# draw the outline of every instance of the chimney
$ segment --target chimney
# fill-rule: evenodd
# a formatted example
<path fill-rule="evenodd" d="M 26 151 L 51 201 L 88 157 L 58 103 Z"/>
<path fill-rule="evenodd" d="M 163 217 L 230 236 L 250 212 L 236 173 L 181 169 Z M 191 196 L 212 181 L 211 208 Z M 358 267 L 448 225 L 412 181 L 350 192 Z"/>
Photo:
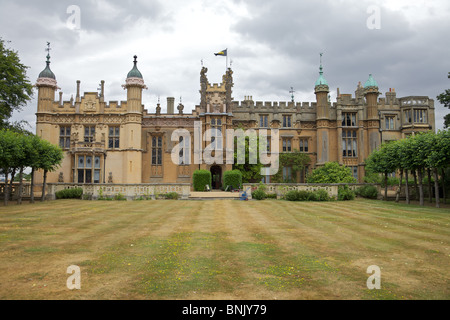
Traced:
<path fill-rule="evenodd" d="M 173 97 L 167 97 L 167 114 L 174 114 L 174 102 L 175 98 Z"/>
<path fill-rule="evenodd" d="M 104 87 L 105 81 L 103 80 L 102 79 L 100 85 L 101 85 L 100 89 L 101 89 L 100 97 L 103 98 L 104 98 Z"/>
<path fill-rule="evenodd" d="M 76 102 L 80 102 L 80 80 L 77 80 L 77 89 L 76 98 Z"/>
<path fill-rule="evenodd" d="M 62 106 L 63 106 L 63 100 L 62 95 L 63 97 L 63 93 L 61 90 L 59 93 L 59 105 Z"/>

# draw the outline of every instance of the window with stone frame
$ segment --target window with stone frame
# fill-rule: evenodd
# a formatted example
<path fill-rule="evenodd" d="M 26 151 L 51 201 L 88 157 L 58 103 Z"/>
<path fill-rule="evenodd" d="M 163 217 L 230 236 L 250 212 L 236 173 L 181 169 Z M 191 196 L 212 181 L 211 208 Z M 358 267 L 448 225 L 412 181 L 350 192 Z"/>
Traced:
<path fill-rule="evenodd" d="M 100 173 L 101 169 L 100 164 L 100 156 L 84 155 L 77 155 L 77 183 L 100 183 Z"/>
<path fill-rule="evenodd" d="M 408 109 L 403 111 L 403 123 L 412 123 L 412 113 L 411 109 Z"/>
<path fill-rule="evenodd" d="M 179 139 L 179 165 L 189 165 L 190 163 L 190 137 L 188 136 L 180 136 Z"/>
<path fill-rule="evenodd" d="M 385 130 L 395 130 L 395 116 L 393 115 L 386 115 L 385 118 Z"/>
<path fill-rule="evenodd" d="M 357 134 L 356 130 L 343 130 L 342 133 L 342 148 L 343 156 L 346 157 L 357 157 Z"/>
<path fill-rule="evenodd" d="M 211 147 L 215 149 L 220 150 L 222 149 L 222 120 L 219 118 L 215 118 L 215 117 L 211 119 Z"/>
<path fill-rule="evenodd" d="M 354 112 L 343 112 L 342 115 L 342 126 L 345 127 L 352 127 L 357 125 L 356 118 L 356 113 Z"/>
<path fill-rule="evenodd" d="M 282 138 L 282 151 L 285 152 L 291 152 L 292 150 L 292 138 Z"/>
<path fill-rule="evenodd" d="M 414 109 L 414 123 L 427 123 L 427 110 L 425 109 Z"/>
<path fill-rule="evenodd" d="M 308 138 L 300 138 L 299 141 L 299 151 L 301 152 L 305 152 L 305 153 L 309 152 L 308 143 Z"/>
<path fill-rule="evenodd" d="M 110 126 L 109 129 L 108 144 L 108 148 L 111 149 L 118 149 L 120 144 L 120 127 L 118 126 Z"/>
<path fill-rule="evenodd" d="M 268 115 L 260 115 L 260 118 L 259 127 L 266 128 L 270 127 L 269 126 L 268 119 Z"/>
<path fill-rule="evenodd" d="M 284 128 L 288 128 L 292 127 L 292 116 L 290 115 L 283 115 L 283 122 L 282 124 Z"/>
<path fill-rule="evenodd" d="M 162 165 L 162 137 L 160 136 L 153 136 L 152 139 L 152 165 Z"/>
<path fill-rule="evenodd" d="M 290 167 L 283 167 L 283 181 L 286 182 L 292 182 L 292 168 Z"/>
<path fill-rule="evenodd" d="M 70 126 L 60 126 L 60 142 L 59 144 L 62 149 L 69 149 L 70 147 L 71 128 Z"/>
<path fill-rule="evenodd" d="M 85 127 L 84 125 L 84 142 L 94 142 L 95 140 L 95 126 L 90 126 L 86 125 Z"/>

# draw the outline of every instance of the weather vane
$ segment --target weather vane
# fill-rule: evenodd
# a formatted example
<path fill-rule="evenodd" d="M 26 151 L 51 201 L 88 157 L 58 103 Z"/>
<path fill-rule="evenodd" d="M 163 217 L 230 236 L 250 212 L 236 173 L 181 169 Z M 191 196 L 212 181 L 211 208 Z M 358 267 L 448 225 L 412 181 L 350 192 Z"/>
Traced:
<path fill-rule="evenodd" d="M 293 87 L 290 88 L 292 89 L 288 92 L 291 94 L 291 101 L 294 102 L 294 92 L 295 92 Z"/>
<path fill-rule="evenodd" d="M 50 44 L 50 42 L 47 42 L 47 48 L 44 50 L 47 51 L 49 53 L 51 49 Z"/>

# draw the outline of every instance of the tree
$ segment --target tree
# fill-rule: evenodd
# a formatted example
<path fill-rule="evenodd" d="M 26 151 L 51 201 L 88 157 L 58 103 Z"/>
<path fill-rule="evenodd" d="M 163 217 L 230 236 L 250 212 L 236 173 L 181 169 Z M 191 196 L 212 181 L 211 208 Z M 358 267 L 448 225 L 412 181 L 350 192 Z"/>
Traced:
<path fill-rule="evenodd" d="M 446 130 L 439 130 L 437 134 L 430 135 L 430 139 L 431 145 L 429 154 L 426 161 L 428 167 L 432 168 L 434 177 L 436 200 L 436 207 L 440 207 L 439 198 L 438 171 L 440 168 L 444 173 L 444 169 L 450 166 L 450 129 Z M 442 174 L 442 185 L 444 193 L 444 202 L 445 200 L 445 186 L 444 177 Z"/>
<path fill-rule="evenodd" d="M 261 169 L 263 166 L 260 160 L 258 149 L 259 147 L 259 138 L 256 134 L 249 137 L 246 135 L 245 139 L 241 139 L 235 138 L 235 145 L 233 170 L 239 170 L 242 174 L 242 183 L 247 183 L 258 182 L 262 180 Z M 238 164 L 238 150 L 242 150 L 243 144 L 245 145 L 245 163 L 241 164 Z M 256 155 L 256 163 L 250 163 L 250 154 Z M 256 151 L 254 149 L 256 145 Z"/>
<path fill-rule="evenodd" d="M 297 173 L 305 169 L 307 165 L 311 162 L 311 160 L 308 154 L 295 150 L 292 152 L 279 154 L 279 169 L 277 173 L 271 177 L 273 182 L 287 182 L 283 180 L 283 173 L 282 168 L 286 167 L 290 167 L 292 176 L 296 177 Z"/>
<path fill-rule="evenodd" d="M 30 101 L 33 94 L 32 85 L 26 75 L 26 70 L 29 68 L 21 63 L 17 52 L 5 47 L 5 41 L 0 38 L 0 128 L 10 128 L 11 126 L 8 121 L 14 111 L 20 110 Z M 23 121 L 15 124 L 20 127 L 25 122 Z"/>
<path fill-rule="evenodd" d="M 385 193 L 384 200 L 388 200 L 387 199 L 388 174 L 393 172 L 399 167 L 398 156 L 398 145 L 394 142 L 383 144 L 380 148 L 372 152 L 365 162 L 367 171 L 370 171 L 384 174 L 385 186 Z"/>
<path fill-rule="evenodd" d="M 344 166 L 339 165 L 339 163 L 335 162 L 327 162 L 324 166 L 314 169 L 308 177 L 307 179 L 308 183 L 356 183 L 356 179 L 353 176 L 350 168 Z"/>
<path fill-rule="evenodd" d="M 13 168 L 17 165 L 16 160 L 17 156 L 20 155 L 21 149 L 19 145 L 19 136 L 16 132 L 9 130 L 0 130 L 0 166 L 2 171 L 5 176 L 4 197 L 4 204 L 7 205 L 9 198 L 12 185 L 11 183 L 9 188 L 8 185 L 8 177 L 10 172 L 13 172 L 12 168 Z M 11 181 L 14 179 L 14 174 L 12 174 Z"/>
<path fill-rule="evenodd" d="M 55 171 L 59 166 L 63 160 L 64 156 L 63 152 L 61 148 L 52 144 L 46 140 L 41 140 L 39 147 L 39 151 L 40 155 L 38 163 L 38 168 L 43 169 L 43 184 L 41 201 L 45 201 L 45 194 L 47 174 L 49 172 Z"/>
<path fill-rule="evenodd" d="M 445 106 L 443 107 L 445 107 L 450 109 L 450 89 L 448 89 L 444 91 L 444 92 L 437 96 L 437 100 Z M 449 128 L 450 126 L 450 114 L 447 114 L 444 118 L 444 128 Z M 448 74 L 448 78 L 450 79 L 450 71 Z"/>

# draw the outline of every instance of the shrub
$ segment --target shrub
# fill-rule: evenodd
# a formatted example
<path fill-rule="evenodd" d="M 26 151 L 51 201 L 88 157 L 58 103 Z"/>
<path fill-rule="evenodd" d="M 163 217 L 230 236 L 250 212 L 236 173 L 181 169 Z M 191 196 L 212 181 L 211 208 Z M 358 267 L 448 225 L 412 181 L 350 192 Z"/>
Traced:
<path fill-rule="evenodd" d="M 348 186 L 349 185 L 345 185 L 343 186 L 339 186 L 338 191 L 338 199 L 339 201 L 348 200 L 353 200 L 355 197 L 355 192 L 351 190 Z"/>
<path fill-rule="evenodd" d="M 70 188 L 72 189 L 67 189 L 61 190 L 55 193 L 56 198 L 59 199 L 80 199 L 82 198 L 83 190 L 82 188 Z"/>
<path fill-rule="evenodd" d="M 284 196 L 284 198 L 289 201 L 307 201 L 309 198 L 310 194 L 308 191 L 300 190 L 289 190 Z"/>
<path fill-rule="evenodd" d="M 231 186 L 234 189 L 240 189 L 240 188 L 242 184 L 242 173 L 238 170 L 232 170 L 230 171 L 226 171 L 223 176 L 224 185 L 225 189 L 227 186 Z"/>
<path fill-rule="evenodd" d="M 265 200 L 263 199 L 267 198 L 267 195 L 264 190 L 258 188 L 258 189 L 252 192 L 252 199 L 261 200 Z"/>
<path fill-rule="evenodd" d="M 211 172 L 207 170 L 195 170 L 193 174 L 193 185 L 194 191 L 205 191 L 206 184 L 207 185 L 212 186 L 212 181 Z"/>
<path fill-rule="evenodd" d="M 114 196 L 114 200 L 126 200 L 125 196 L 120 193 L 119 193 Z"/>
<path fill-rule="evenodd" d="M 179 198 L 179 194 L 176 192 L 168 192 L 170 193 L 166 193 L 165 196 L 166 199 L 170 199 L 177 200 Z"/>
<path fill-rule="evenodd" d="M 289 201 L 299 201 L 298 191 L 296 190 L 290 190 L 285 193 L 284 198 L 285 199 Z"/>
<path fill-rule="evenodd" d="M 285 199 L 289 201 L 326 201 L 330 200 L 330 198 L 327 191 L 322 189 L 320 189 L 315 191 L 297 190 L 292 190 L 287 192 L 284 196 Z"/>
<path fill-rule="evenodd" d="M 328 162 L 324 165 L 313 170 L 307 178 L 307 183 L 355 183 L 356 179 L 354 178 L 350 168 L 343 165 L 339 165 L 339 163 L 335 162 Z"/>
<path fill-rule="evenodd" d="M 277 199 L 277 194 L 273 193 L 268 193 L 267 195 L 266 193 L 266 198 L 269 199 Z"/>
<path fill-rule="evenodd" d="M 359 188 L 358 188 L 357 192 L 361 197 L 373 199 L 377 199 L 378 195 L 378 191 L 376 187 L 371 185 L 366 185 Z"/>
<path fill-rule="evenodd" d="M 311 191 L 309 200 L 312 201 L 326 201 L 330 200 L 329 195 L 327 191 L 322 189 L 318 189 L 318 190 L 312 192 Z"/>

